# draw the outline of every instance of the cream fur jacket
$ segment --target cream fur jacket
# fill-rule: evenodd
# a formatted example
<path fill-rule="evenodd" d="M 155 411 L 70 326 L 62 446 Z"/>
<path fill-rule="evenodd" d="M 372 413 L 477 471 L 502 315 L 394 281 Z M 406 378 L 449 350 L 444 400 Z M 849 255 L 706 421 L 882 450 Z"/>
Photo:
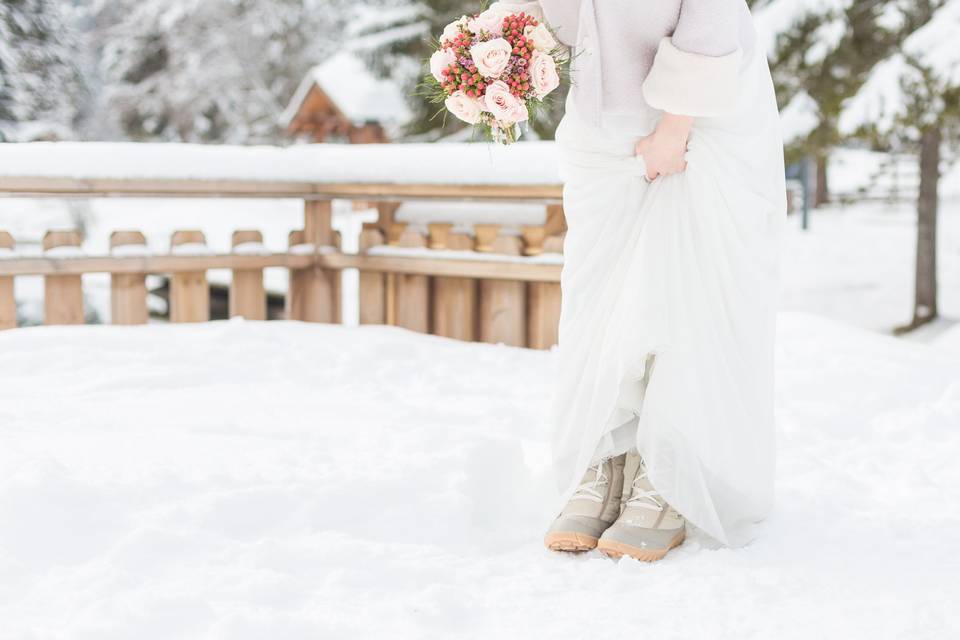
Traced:
<path fill-rule="evenodd" d="M 564 44 L 573 48 L 572 95 L 576 108 L 599 125 L 603 114 L 622 115 L 648 114 L 651 109 L 698 117 L 723 116 L 736 104 L 738 71 L 742 60 L 750 55 L 756 45 L 756 36 L 751 15 L 744 0 L 542 0 L 535 2 L 520 0 L 501 0 L 500 5 L 515 5 L 517 10 L 543 17 Z"/>

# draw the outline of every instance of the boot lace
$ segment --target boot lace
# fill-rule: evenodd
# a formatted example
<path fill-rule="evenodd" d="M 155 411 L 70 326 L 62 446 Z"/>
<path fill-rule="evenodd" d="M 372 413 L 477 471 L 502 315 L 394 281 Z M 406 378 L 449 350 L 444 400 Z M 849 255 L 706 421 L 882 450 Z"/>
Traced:
<path fill-rule="evenodd" d="M 594 471 L 594 479 L 580 484 L 571 497 L 571 500 L 579 499 L 583 499 L 595 502 L 603 502 L 605 497 L 601 490 L 608 484 L 609 480 L 603 471 L 603 461 L 602 461 L 588 468 L 588 471 Z"/>
<path fill-rule="evenodd" d="M 629 507 L 634 506 L 649 509 L 659 512 L 663 511 L 664 507 L 664 503 L 659 493 L 654 490 L 647 490 L 642 488 L 639 483 L 647 478 L 647 473 L 645 469 L 641 472 L 638 472 L 633 481 L 631 489 L 631 495 L 625 504 Z"/>

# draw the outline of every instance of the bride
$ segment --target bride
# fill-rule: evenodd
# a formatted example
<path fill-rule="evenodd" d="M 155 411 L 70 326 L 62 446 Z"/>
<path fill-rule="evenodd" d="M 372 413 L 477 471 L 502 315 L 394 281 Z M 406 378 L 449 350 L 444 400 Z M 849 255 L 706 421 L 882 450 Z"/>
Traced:
<path fill-rule="evenodd" d="M 773 352 L 779 239 L 785 215 L 784 164 L 777 109 L 767 63 L 744 0 L 542 0 L 538 3 L 505 0 L 500 7 L 542 16 L 574 54 L 571 90 L 556 134 L 568 231 L 564 241 L 558 375 L 552 407 L 554 461 L 561 492 L 556 517 L 546 534 L 545 545 L 556 552 L 598 549 L 609 556 L 656 560 L 684 541 L 688 521 L 723 544 L 742 545 L 754 537 L 753 526 L 771 509 L 775 458 L 773 424 Z"/>

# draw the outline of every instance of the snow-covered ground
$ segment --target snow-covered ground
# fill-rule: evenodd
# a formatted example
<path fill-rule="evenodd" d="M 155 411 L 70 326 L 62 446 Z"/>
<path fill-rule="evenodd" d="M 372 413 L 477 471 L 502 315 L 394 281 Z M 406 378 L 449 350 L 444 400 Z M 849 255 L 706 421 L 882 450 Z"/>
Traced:
<path fill-rule="evenodd" d="M 838 205 L 813 211 L 809 230 L 802 231 L 793 219 L 784 238 L 781 309 L 811 312 L 884 333 L 911 320 L 914 289 L 916 239 L 916 209 L 909 203 L 893 205 L 875 202 L 844 206 Z M 927 340 L 960 319 L 960 200 L 945 200 L 941 205 L 938 234 L 938 277 L 941 320 L 933 326 L 908 336 L 916 339 Z"/>
<path fill-rule="evenodd" d="M 778 502 L 759 539 L 742 550 L 721 549 L 697 533 L 660 564 L 615 563 L 595 553 L 574 557 L 552 555 L 540 546 L 553 491 L 548 469 L 546 412 L 556 353 L 460 342 L 388 328 L 232 321 L 188 326 L 28 328 L 0 335 L 0 638 L 581 638 L 594 636 L 676 638 L 950 638 L 960 633 L 960 465 L 960 354 L 895 339 L 801 313 L 783 313 L 777 350 Z"/>

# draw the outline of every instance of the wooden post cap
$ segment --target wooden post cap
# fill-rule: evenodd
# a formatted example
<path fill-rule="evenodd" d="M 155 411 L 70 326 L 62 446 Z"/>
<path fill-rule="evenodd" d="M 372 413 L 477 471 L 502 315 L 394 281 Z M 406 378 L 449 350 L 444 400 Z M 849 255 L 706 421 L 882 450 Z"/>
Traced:
<path fill-rule="evenodd" d="M 524 242 L 523 254 L 529 256 L 540 255 L 543 251 L 543 245 L 546 238 L 546 230 L 544 226 L 529 226 L 522 228 L 521 232 Z"/>
<path fill-rule="evenodd" d="M 495 224 L 474 224 L 475 242 L 475 250 L 479 252 L 489 252 L 493 251 L 493 244 L 499 233 L 499 225 Z"/>
<path fill-rule="evenodd" d="M 428 223 L 429 239 L 429 249 L 443 249 L 447 247 L 448 243 L 449 235 L 453 225 L 450 223 Z"/>
<path fill-rule="evenodd" d="M 305 243 L 305 234 L 303 230 L 290 230 L 288 237 L 288 246 L 292 247 L 294 246 L 301 245 Z"/>
<path fill-rule="evenodd" d="M 143 233 L 133 230 L 118 230 L 111 233 L 110 240 L 110 248 L 112 249 L 116 247 L 130 245 L 146 245 L 146 239 Z"/>
<path fill-rule="evenodd" d="M 67 246 L 80 247 L 82 242 L 81 236 L 79 232 L 75 230 L 54 230 L 46 232 L 43 238 L 42 246 L 45 251 L 58 247 Z"/>
<path fill-rule="evenodd" d="M 551 235 L 546 238 L 543 246 L 544 252 L 557 253 L 563 253 L 564 234 L 560 234 L 556 235 Z"/>
<path fill-rule="evenodd" d="M 390 246 L 398 246 L 406 228 L 407 223 L 390 222 L 387 228 L 387 244 Z"/>
<path fill-rule="evenodd" d="M 178 230 L 173 233 L 171 241 L 171 246 L 177 246 L 187 244 L 206 244 L 205 236 L 201 230 Z"/>
<path fill-rule="evenodd" d="M 262 244 L 263 240 L 263 236 L 261 232 L 257 230 L 237 230 L 232 233 L 231 244 L 232 247 L 247 243 L 258 243 Z"/>

